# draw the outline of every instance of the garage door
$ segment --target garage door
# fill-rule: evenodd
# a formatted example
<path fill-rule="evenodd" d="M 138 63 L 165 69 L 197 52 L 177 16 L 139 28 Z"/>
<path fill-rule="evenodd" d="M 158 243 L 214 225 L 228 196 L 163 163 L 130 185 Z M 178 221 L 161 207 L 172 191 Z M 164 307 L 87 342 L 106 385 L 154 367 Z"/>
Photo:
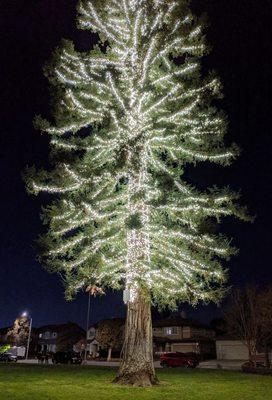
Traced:
<path fill-rule="evenodd" d="M 221 360 L 227 359 L 230 360 L 248 360 L 248 353 L 247 348 L 243 343 L 233 344 L 226 344 L 222 343 L 219 345 L 217 345 L 217 358 Z"/>
<path fill-rule="evenodd" d="M 191 344 L 173 344 L 172 347 L 172 351 L 175 352 L 183 352 L 185 353 L 190 352 L 194 352 L 195 350 L 195 345 L 190 343 Z"/>

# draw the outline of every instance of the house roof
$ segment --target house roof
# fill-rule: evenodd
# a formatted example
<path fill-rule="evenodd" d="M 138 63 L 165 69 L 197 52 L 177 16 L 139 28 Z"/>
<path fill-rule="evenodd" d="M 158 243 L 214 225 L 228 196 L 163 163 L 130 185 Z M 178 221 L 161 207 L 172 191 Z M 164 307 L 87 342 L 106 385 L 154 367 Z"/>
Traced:
<path fill-rule="evenodd" d="M 226 334 L 225 335 L 221 335 L 216 337 L 216 341 L 240 341 L 243 340 L 234 335 Z"/>
<path fill-rule="evenodd" d="M 0 328 L 0 335 L 6 334 L 11 328 L 12 327 L 2 327 L 4 328 Z"/>
<path fill-rule="evenodd" d="M 119 321 L 125 325 L 125 323 L 126 319 L 124 318 L 115 317 L 111 318 L 108 318 L 100 320 L 94 324 L 90 325 L 88 329 L 89 331 L 92 327 L 93 328 L 97 329 L 99 324 L 102 322 L 111 321 Z"/>
<path fill-rule="evenodd" d="M 154 328 L 159 327 L 165 327 L 182 326 L 182 327 L 186 326 L 190 327 L 201 328 L 210 330 L 214 330 L 214 329 L 207 325 L 201 323 L 195 320 L 184 318 L 181 316 L 170 316 L 170 317 L 162 319 L 153 320 L 152 325 Z M 117 320 L 122 321 L 125 325 L 125 318 L 113 318 L 109 319 L 105 319 L 100 321 L 95 324 L 94 324 L 89 327 L 89 331 L 92 328 L 97 328 L 100 322 L 108 321 L 113 320 Z"/>
<path fill-rule="evenodd" d="M 201 323 L 197 321 L 181 317 L 182 316 L 174 316 L 160 320 L 155 320 L 153 323 L 153 327 L 165 327 L 180 326 L 184 327 L 185 326 L 200 328 L 206 329 L 213 330 L 212 328 L 207 325 Z"/>
<path fill-rule="evenodd" d="M 71 328 L 73 327 L 84 332 L 85 332 L 84 329 L 77 324 L 72 322 L 67 322 L 69 323 L 59 324 L 53 324 L 47 325 L 40 327 L 37 329 L 39 332 L 50 331 L 59 332 L 69 328 Z"/>

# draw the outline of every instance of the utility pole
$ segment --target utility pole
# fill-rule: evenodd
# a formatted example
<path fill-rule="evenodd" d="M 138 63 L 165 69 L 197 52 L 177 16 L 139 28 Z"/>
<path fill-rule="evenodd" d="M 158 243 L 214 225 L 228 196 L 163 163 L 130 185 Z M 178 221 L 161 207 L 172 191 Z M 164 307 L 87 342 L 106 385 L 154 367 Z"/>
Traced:
<path fill-rule="evenodd" d="M 88 294 L 88 307 L 87 311 L 86 326 L 86 341 L 84 357 L 84 362 L 86 365 L 87 361 L 87 353 L 88 337 L 89 322 L 90 318 L 90 312 L 91 296 L 91 292 L 89 289 Z"/>

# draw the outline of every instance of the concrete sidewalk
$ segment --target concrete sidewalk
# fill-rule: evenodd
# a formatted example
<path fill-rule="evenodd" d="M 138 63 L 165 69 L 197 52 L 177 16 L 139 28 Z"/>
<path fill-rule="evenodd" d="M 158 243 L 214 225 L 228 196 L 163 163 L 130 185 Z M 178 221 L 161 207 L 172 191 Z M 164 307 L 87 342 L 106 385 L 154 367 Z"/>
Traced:
<path fill-rule="evenodd" d="M 27 359 L 29 360 L 22 359 L 18 359 L 17 362 L 19 364 L 38 364 L 38 360 L 36 359 Z"/>
<path fill-rule="evenodd" d="M 242 360 L 208 360 L 206 361 L 200 362 L 198 368 L 203 369 L 222 369 L 227 370 L 240 371 L 241 369 L 242 364 L 246 361 Z"/>
<path fill-rule="evenodd" d="M 87 365 L 99 367 L 118 367 L 120 363 L 120 361 L 102 361 L 88 360 L 85 364 L 83 360 L 83 362 L 82 365 Z M 22 364 L 34 364 L 38 365 L 38 360 L 36 359 L 30 359 L 26 360 L 18 360 L 17 363 Z M 155 361 L 154 364 L 156 369 L 157 368 L 162 368 L 159 361 Z M 53 365 L 52 361 L 50 359 L 47 365 Z M 40 365 L 44 365 L 46 364 L 42 364 Z"/>
<path fill-rule="evenodd" d="M 118 367 L 120 364 L 120 362 L 118 361 L 108 361 L 110 362 L 104 361 L 87 361 L 87 365 L 98 366 L 114 367 Z M 159 361 L 155 361 L 154 364 L 155 368 L 162 368 Z"/>
<path fill-rule="evenodd" d="M 204 369 L 220 369 L 237 371 L 241 370 L 241 365 L 245 362 L 241 360 L 209 360 L 201 362 L 197 368 Z M 120 363 L 119 361 L 112 361 L 108 362 L 106 361 L 102 361 L 88 360 L 85 365 L 91 366 L 102 367 L 118 367 Z M 17 363 L 22 364 L 34 364 L 38 365 L 38 359 L 29 359 L 27 360 L 18 360 Z M 159 361 L 154 361 L 155 368 L 162 368 Z M 48 365 L 53 365 L 50 359 Z M 84 361 L 83 364 L 84 366 Z"/>

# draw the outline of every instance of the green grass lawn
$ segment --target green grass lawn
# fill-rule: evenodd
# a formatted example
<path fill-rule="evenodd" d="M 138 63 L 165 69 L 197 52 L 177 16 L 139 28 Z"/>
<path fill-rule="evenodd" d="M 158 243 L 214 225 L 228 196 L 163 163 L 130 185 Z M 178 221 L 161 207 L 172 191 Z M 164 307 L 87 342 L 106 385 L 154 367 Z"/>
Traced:
<path fill-rule="evenodd" d="M 117 370 L 112 368 L 77 366 L 55 366 L 21 365 L 0 365 L 0 400 L 111 400 L 231 400 L 272 400 L 272 377 L 248 375 L 237 372 L 205 370 L 186 370 L 180 369 L 158 370 L 158 376 L 162 385 L 151 388 L 138 388 L 117 386 L 111 383 Z"/>

